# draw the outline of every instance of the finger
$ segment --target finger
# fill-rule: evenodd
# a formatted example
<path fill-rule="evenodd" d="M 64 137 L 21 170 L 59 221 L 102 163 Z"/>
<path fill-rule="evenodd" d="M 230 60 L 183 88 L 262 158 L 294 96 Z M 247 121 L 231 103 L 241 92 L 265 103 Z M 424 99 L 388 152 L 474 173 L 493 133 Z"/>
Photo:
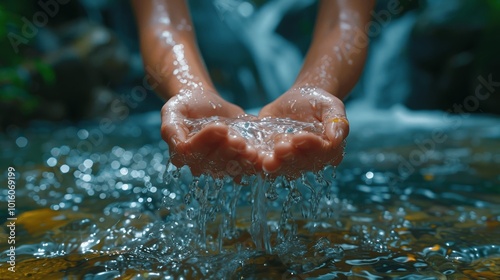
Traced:
<path fill-rule="evenodd" d="M 326 135 L 331 142 L 335 146 L 339 146 L 342 142 L 347 136 L 349 132 L 349 123 L 345 116 L 333 116 L 327 119 L 324 123 Z"/>
<path fill-rule="evenodd" d="M 322 122 L 325 129 L 325 133 L 328 139 L 337 146 L 341 143 L 342 140 L 346 138 L 349 132 L 349 123 L 346 116 L 345 108 L 343 104 L 340 100 L 336 100 L 339 102 L 331 102 L 329 107 L 326 107 L 322 113 Z"/>
<path fill-rule="evenodd" d="M 185 165 L 185 163 L 183 157 L 177 153 L 171 153 L 170 162 L 179 169 L 180 168 Z"/>
<path fill-rule="evenodd" d="M 245 139 L 237 135 L 228 135 L 226 149 L 228 154 L 227 156 L 228 158 L 232 158 L 238 156 L 240 156 L 245 153 L 247 146 Z"/>
<path fill-rule="evenodd" d="M 227 145 L 227 139 L 226 139 L 222 141 L 216 146 L 214 146 L 212 151 L 208 154 L 207 153 L 207 157 L 209 157 L 214 161 L 219 161 L 223 162 L 224 161 L 238 159 L 240 156 L 240 151 L 237 150 L 232 148 L 228 143 Z"/>
<path fill-rule="evenodd" d="M 173 138 L 177 141 L 184 142 L 187 140 L 187 136 L 189 132 L 189 130 L 186 126 L 184 122 L 185 117 L 179 112 L 181 111 L 176 110 L 170 106 L 167 102 L 163 107 L 161 111 L 161 121 L 162 119 L 161 134 L 162 138 L 168 143 L 172 142 Z"/>
<path fill-rule="evenodd" d="M 168 143 L 171 148 L 173 148 L 177 146 L 181 143 L 185 143 L 186 136 L 187 134 L 186 132 L 187 128 L 182 124 L 162 124 L 161 129 L 161 135 L 163 140 Z"/>
<path fill-rule="evenodd" d="M 280 142 L 275 144 L 274 149 L 274 155 L 277 159 L 284 160 L 292 160 L 296 155 L 298 151 L 294 148 L 293 144 L 289 141 L 285 141 L 287 142 Z"/>
<path fill-rule="evenodd" d="M 242 174 L 254 174 L 256 169 L 255 168 L 256 162 L 258 158 L 258 154 L 256 149 L 251 146 L 247 144 L 246 140 L 240 136 L 232 135 L 227 141 L 227 145 L 219 146 L 218 150 L 219 150 L 218 154 L 220 155 L 216 160 L 222 160 L 228 163 L 226 165 L 227 172 L 230 176 L 235 177 L 235 173 Z"/>
<path fill-rule="evenodd" d="M 260 150 L 251 145 L 247 144 L 245 150 L 241 155 L 240 163 L 244 166 L 245 170 L 244 174 L 254 174 L 258 171 L 262 170 L 262 162 L 265 155 L 264 153 L 260 153 Z"/>
<path fill-rule="evenodd" d="M 319 136 L 312 133 L 308 133 L 307 132 L 303 133 L 299 133 L 293 136 L 292 140 L 292 144 L 294 148 L 298 150 L 303 152 L 310 151 L 319 150 L 326 147 L 328 143 L 323 139 Z"/>
<path fill-rule="evenodd" d="M 192 153 L 198 153 L 203 155 L 207 155 L 217 149 L 221 144 L 225 143 L 227 138 L 228 132 L 228 126 L 224 124 L 220 123 L 214 123 L 208 125 L 201 130 L 193 136 L 186 142 Z"/>
<path fill-rule="evenodd" d="M 281 167 L 281 165 L 282 161 L 273 154 L 275 153 L 273 153 L 265 156 L 262 162 L 262 168 L 264 172 L 269 173 L 274 173 L 278 171 Z"/>

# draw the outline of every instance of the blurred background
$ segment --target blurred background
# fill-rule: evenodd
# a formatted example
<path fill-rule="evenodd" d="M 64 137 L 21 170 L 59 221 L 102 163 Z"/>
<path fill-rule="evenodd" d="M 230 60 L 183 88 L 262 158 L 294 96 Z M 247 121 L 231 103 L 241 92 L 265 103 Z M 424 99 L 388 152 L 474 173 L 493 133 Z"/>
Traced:
<path fill-rule="evenodd" d="M 3 0 L 0 4 L 0 125 L 5 130 L 11 125 L 26 126 L 32 120 L 67 121 L 72 123 L 102 118 L 120 119 L 131 114 L 160 110 L 163 103 L 152 91 L 145 98 L 133 96 L 133 88 L 141 85 L 144 74 L 134 17 L 128 1 L 110 0 L 65 0 L 27 1 Z M 374 11 L 370 35 L 371 45 L 364 74 L 346 102 L 350 104 L 359 103 L 384 110 L 398 104 L 416 110 L 442 110 L 454 113 L 500 113 L 500 57 L 498 50 L 500 39 L 500 0 L 458 0 L 452 1 L 422 0 L 379 0 Z M 247 109 L 260 107 L 276 97 L 290 86 L 299 70 L 311 38 L 318 1 L 300 0 L 247 1 L 241 0 L 193 0 L 189 2 L 201 52 L 214 81 L 225 98 Z M 481 93 L 488 98 L 477 98 L 476 88 L 482 85 Z M 120 105 L 124 110 L 111 110 Z"/>

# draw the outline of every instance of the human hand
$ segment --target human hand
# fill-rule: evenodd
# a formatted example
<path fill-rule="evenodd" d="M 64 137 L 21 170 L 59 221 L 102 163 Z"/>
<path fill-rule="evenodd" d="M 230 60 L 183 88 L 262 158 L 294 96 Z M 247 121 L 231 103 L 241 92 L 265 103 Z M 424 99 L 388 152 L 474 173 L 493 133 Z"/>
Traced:
<path fill-rule="evenodd" d="M 171 98 L 162 108 L 162 118 L 161 133 L 162 137 L 169 145 L 172 163 L 179 167 L 185 165 L 189 166 L 193 175 L 209 174 L 215 177 L 222 177 L 226 175 L 236 176 L 253 171 L 253 163 L 257 158 L 257 151 L 249 146 L 244 138 L 239 135 L 229 132 L 229 126 L 223 122 L 210 122 L 211 117 L 236 118 L 245 115 L 244 111 L 239 107 L 224 100 L 214 90 L 188 90 L 180 93 Z M 207 120 L 208 124 L 198 131 L 196 127 L 191 126 L 189 119 L 196 119 Z"/>
<path fill-rule="evenodd" d="M 288 118 L 304 122 L 319 122 L 323 124 L 323 135 L 318 135 L 308 132 L 304 132 L 293 134 L 283 134 L 274 136 L 274 152 L 261 155 L 259 159 L 260 164 L 264 172 L 283 175 L 296 178 L 302 171 L 315 171 L 320 170 L 327 165 L 338 165 L 343 157 L 343 142 L 349 132 L 349 125 L 346 119 L 345 110 L 343 102 L 333 95 L 319 88 L 303 87 L 294 87 L 285 93 L 273 102 L 264 107 L 259 114 L 259 118 L 269 117 L 282 118 Z"/>

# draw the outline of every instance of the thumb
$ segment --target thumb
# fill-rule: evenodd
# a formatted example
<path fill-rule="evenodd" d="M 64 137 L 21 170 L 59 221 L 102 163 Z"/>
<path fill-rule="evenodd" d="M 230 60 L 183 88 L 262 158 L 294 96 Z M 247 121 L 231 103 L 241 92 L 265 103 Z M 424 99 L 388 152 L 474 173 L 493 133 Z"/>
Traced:
<path fill-rule="evenodd" d="M 167 102 L 163 107 L 161 111 L 161 122 L 162 120 L 161 129 L 161 136 L 167 143 L 171 144 L 172 141 L 177 140 L 174 142 L 186 142 L 189 131 L 184 121 L 186 117 L 180 109 Z"/>
<path fill-rule="evenodd" d="M 334 144 L 338 145 L 348 136 L 349 132 L 349 123 L 345 115 L 340 115 L 339 114 L 335 115 L 329 116 L 323 120 L 323 124 L 325 128 L 325 132 L 328 139 Z"/>

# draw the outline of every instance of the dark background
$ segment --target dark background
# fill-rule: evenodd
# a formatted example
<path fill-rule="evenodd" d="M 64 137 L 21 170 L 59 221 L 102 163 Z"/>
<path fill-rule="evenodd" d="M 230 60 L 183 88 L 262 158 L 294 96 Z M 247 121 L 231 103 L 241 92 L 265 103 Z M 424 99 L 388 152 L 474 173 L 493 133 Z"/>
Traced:
<path fill-rule="evenodd" d="M 22 1 L 9 0 L 0 2 L 0 126 L 4 129 L 11 125 L 26 126 L 32 120 L 65 121 L 73 123 L 105 117 L 120 118 L 111 108 L 114 101 L 124 103 L 132 113 L 159 111 L 163 103 L 152 91 L 140 102 L 129 99 L 133 88 L 141 84 L 144 75 L 135 23 L 129 2 L 116 0 L 100 1 L 82 0 Z M 415 110 L 445 110 L 454 113 L 500 113 L 500 94 L 495 89 L 486 100 L 472 99 L 482 78 L 500 82 L 500 0 L 481 0 L 428 1 L 406 0 L 397 1 L 403 11 L 386 17 L 391 0 L 378 1 L 373 22 L 381 27 L 381 33 L 373 34 L 365 72 L 347 102 L 366 99 L 376 108 L 389 108 L 398 103 Z M 273 94 L 266 92 L 256 63 L 245 43 L 224 17 L 224 13 L 236 13 L 231 8 L 246 1 L 231 0 L 193 1 L 190 5 L 201 51 L 214 81 L 225 98 L 246 108 L 260 107 L 272 99 Z M 299 8 L 290 8 L 276 27 L 276 34 L 294 43 L 303 55 L 309 45 L 318 3 L 310 1 Z M 267 2 L 255 0 L 247 2 L 257 11 Z M 48 9 L 39 3 L 57 3 L 57 11 Z M 474 110 L 456 109 L 470 101 L 467 108 Z M 257 33 L 251 40 L 260 40 Z"/>

